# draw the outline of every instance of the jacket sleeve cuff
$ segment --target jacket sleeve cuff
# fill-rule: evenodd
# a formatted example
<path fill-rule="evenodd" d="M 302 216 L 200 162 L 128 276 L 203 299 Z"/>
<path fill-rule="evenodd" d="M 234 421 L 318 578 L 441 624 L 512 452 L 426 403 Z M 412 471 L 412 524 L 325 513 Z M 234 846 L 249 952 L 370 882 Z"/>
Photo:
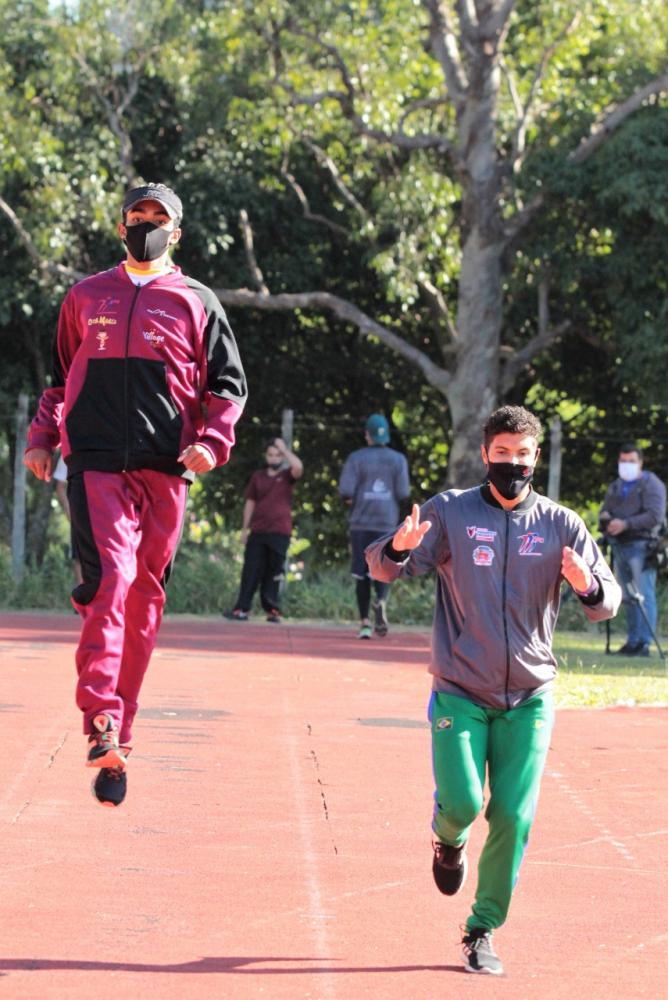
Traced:
<path fill-rule="evenodd" d="M 600 599 L 602 590 L 601 584 L 594 575 L 591 584 L 587 589 L 588 590 L 582 592 L 575 590 L 576 594 L 582 603 L 588 605 L 594 605 L 598 603 Z"/>
<path fill-rule="evenodd" d="M 392 538 L 386 544 L 383 550 L 383 554 L 392 561 L 396 563 L 403 563 L 410 555 L 410 550 L 399 551 L 395 550 L 392 543 Z"/>

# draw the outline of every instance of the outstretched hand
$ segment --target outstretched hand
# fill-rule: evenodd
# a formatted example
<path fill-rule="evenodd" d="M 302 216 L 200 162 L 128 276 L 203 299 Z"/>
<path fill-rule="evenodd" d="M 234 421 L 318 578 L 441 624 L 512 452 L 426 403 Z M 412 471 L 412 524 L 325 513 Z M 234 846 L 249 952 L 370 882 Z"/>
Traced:
<path fill-rule="evenodd" d="M 398 552 L 412 550 L 419 546 L 425 535 L 431 529 L 431 521 L 425 521 L 420 524 L 420 509 L 418 504 L 413 504 L 411 515 L 408 515 L 393 537 L 392 544 L 394 550 Z"/>

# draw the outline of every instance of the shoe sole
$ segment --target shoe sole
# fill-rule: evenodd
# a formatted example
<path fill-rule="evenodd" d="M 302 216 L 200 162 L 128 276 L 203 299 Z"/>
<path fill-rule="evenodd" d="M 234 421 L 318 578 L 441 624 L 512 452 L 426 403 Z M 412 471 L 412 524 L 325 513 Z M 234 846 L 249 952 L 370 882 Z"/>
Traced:
<path fill-rule="evenodd" d="M 97 804 L 103 807 L 113 808 L 117 808 L 123 805 L 125 798 L 120 802 L 114 802 L 107 800 L 103 800 L 98 797 L 95 790 L 95 780 L 91 784 L 91 793 Z"/>
<path fill-rule="evenodd" d="M 502 968 L 497 970 L 493 970 L 484 968 L 480 969 L 476 969 L 472 967 L 466 962 L 464 965 L 464 970 L 469 973 L 475 974 L 490 975 L 503 975 L 504 971 Z"/>
<path fill-rule="evenodd" d="M 87 767 L 99 769 L 101 768 L 120 767 L 125 769 L 127 762 L 126 757 L 120 749 L 110 748 L 106 753 L 93 759 L 88 759 L 86 763 Z"/>

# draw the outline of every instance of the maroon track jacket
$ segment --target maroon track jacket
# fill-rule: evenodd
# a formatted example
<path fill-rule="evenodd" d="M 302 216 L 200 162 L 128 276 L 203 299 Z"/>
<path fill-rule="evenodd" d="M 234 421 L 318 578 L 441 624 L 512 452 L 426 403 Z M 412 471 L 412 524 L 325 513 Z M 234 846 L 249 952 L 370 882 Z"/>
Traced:
<path fill-rule="evenodd" d="M 60 443 L 69 474 L 86 470 L 125 471 L 147 468 L 192 478 L 177 458 L 183 449 L 194 442 L 208 447 L 218 466 L 226 462 L 235 439 L 234 428 L 246 402 L 247 387 L 236 343 L 220 303 L 211 290 L 176 269 L 139 288 L 133 284 L 122 265 L 84 279 L 70 289 L 61 308 L 53 354 L 53 385 L 44 391 L 28 435 L 28 448 L 54 449 Z"/>

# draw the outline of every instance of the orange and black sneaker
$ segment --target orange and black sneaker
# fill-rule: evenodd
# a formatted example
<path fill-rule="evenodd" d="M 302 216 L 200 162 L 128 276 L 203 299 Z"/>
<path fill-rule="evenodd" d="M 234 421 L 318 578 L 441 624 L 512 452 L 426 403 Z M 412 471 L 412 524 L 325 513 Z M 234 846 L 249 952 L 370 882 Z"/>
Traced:
<path fill-rule="evenodd" d="M 102 768 L 125 767 L 127 755 L 119 745 L 119 736 L 117 727 L 112 717 L 107 714 L 99 714 L 92 719 L 93 731 L 89 737 L 89 748 L 87 756 L 87 767 Z"/>
<path fill-rule="evenodd" d="M 272 623 L 280 623 L 282 620 L 282 614 L 280 610 L 276 608 L 271 608 L 267 614 L 266 621 Z"/>

